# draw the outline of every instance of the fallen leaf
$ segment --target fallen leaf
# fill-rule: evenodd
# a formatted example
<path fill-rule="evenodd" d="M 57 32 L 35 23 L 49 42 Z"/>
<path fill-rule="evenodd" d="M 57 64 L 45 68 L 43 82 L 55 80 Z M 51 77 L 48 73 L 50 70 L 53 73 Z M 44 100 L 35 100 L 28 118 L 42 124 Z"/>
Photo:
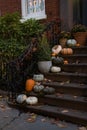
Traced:
<path fill-rule="evenodd" d="M 66 82 L 66 83 L 70 83 L 70 80 L 69 80 L 67 81 Z"/>
<path fill-rule="evenodd" d="M 28 118 L 27 121 L 32 123 L 33 122 L 36 120 L 32 118 Z"/>
<path fill-rule="evenodd" d="M 61 111 L 63 113 L 65 113 L 70 112 L 66 109 Z"/>
<path fill-rule="evenodd" d="M 87 128 L 83 126 L 78 128 L 80 129 L 78 130 L 87 130 Z"/>
<path fill-rule="evenodd" d="M 2 98 L 2 95 L 0 95 L 0 98 Z"/>
<path fill-rule="evenodd" d="M 60 85 L 64 85 L 64 82 L 61 82 Z"/>
<path fill-rule="evenodd" d="M 43 122 L 46 122 L 46 118 L 44 118 L 40 120 Z"/>
<path fill-rule="evenodd" d="M 60 123 L 60 121 L 57 125 L 58 127 L 63 128 L 67 127 L 67 124 L 65 123 Z"/>
<path fill-rule="evenodd" d="M 56 96 L 61 97 L 65 96 L 63 95 L 65 94 L 57 93 L 56 92 Z"/>
<path fill-rule="evenodd" d="M 76 99 L 78 97 L 76 96 L 72 96 Z"/>
<path fill-rule="evenodd" d="M 37 115 L 34 113 L 30 113 L 29 115 L 30 117 L 26 120 L 29 122 L 34 122 L 36 119 Z"/>

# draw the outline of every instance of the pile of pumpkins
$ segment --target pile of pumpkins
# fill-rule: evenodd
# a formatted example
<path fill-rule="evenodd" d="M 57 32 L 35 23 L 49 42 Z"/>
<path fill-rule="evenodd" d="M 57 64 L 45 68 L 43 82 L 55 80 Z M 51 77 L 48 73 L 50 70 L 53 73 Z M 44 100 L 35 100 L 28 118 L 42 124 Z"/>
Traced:
<path fill-rule="evenodd" d="M 51 94 L 55 93 L 55 89 L 52 87 L 45 86 L 40 83 L 45 79 L 43 74 L 34 74 L 33 78 L 32 79 L 28 79 L 26 80 L 25 89 L 26 93 L 28 93 L 28 94 L 33 91 L 33 92 L 38 94 L 42 92 L 45 94 Z M 26 104 L 30 105 L 34 105 L 38 103 L 38 97 L 36 96 L 27 96 L 27 94 L 19 94 L 16 99 L 17 103 L 21 104 L 25 102 Z"/>
<path fill-rule="evenodd" d="M 61 45 L 57 45 L 53 46 L 52 51 L 52 63 L 51 72 L 55 73 L 56 71 L 56 73 L 61 71 L 61 65 L 66 64 L 68 64 L 68 61 L 64 60 L 65 59 L 61 56 L 64 55 L 72 55 L 73 53 L 73 49 L 71 47 L 76 45 L 76 41 L 74 39 L 70 40 L 72 39 L 68 40 L 67 41 L 67 47 L 64 47 L 64 49 Z M 59 57 L 59 55 L 60 55 L 60 56 Z"/>

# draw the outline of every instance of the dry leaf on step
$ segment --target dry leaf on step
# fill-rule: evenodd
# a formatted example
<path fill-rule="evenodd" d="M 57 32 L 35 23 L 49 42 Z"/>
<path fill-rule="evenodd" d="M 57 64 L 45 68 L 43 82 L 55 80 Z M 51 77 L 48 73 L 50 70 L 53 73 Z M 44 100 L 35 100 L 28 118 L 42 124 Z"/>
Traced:
<path fill-rule="evenodd" d="M 81 128 L 80 126 L 78 130 L 87 130 L 87 128 L 83 126 Z"/>
<path fill-rule="evenodd" d="M 63 113 L 65 113 L 70 112 L 66 109 L 61 111 Z"/>
<path fill-rule="evenodd" d="M 59 123 L 61 122 L 57 123 L 57 126 L 61 128 L 63 128 L 67 127 L 67 124 L 65 123 Z"/>

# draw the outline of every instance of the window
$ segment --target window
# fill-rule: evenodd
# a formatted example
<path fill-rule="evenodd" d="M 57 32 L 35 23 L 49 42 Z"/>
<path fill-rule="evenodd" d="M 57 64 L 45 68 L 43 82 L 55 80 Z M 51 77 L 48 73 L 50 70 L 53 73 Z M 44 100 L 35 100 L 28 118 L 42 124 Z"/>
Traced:
<path fill-rule="evenodd" d="M 22 19 L 26 20 L 32 18 L 41 19 L 46 18 L 45 9 L 45 0 L 21 0 L 22 12 Z"/>

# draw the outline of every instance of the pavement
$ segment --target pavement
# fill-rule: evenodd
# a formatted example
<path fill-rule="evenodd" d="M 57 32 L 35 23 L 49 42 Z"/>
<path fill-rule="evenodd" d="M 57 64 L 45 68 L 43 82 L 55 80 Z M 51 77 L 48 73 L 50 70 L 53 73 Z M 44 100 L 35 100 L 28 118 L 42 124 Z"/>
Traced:
<path fill-rule="evenodd" d="M 8 98 L 6 94 L 7 93 L 5 93 L 1 91 L 0 92 L 0 130 L 36 130 L 34 129 L 39 130 L 50 130 L 48 129 L 53 130 L 87 130 L 87 128 L 83 126 L 78 125 L 63 121 L 58 120 L 60 119 L 55 119 L 47 117 L 41 116 L 42 115 L 37 115 L 34 113 L 26 112 L 26 113 L 17 109 L 13 108 L 10 107 L 7 102 Z"/>

